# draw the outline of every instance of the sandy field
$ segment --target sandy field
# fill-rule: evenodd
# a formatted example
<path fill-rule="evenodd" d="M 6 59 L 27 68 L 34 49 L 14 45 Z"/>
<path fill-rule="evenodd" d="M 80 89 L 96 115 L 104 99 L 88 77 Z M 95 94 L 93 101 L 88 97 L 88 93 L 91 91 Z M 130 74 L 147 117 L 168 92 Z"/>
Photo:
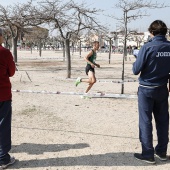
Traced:
<path fill-rule="evenodd" d="M 134 152 L 141 152 L 141 146 L 138 137 L 138 116 L 137 99 L 121 98 L 106 98 L 102 97 L 87 99 L 82 99 L 80 95 L 74 95 L 74 93 L 83 93 L 87 87 L 87 83 L 82 83 L 75 87 L 74 81 L 79 75 L 82 79 L 87 77 L 84 71 L 86 63 L 83 58 L 88 52 L 82 52 L 82 59 L 77 52 L 72 55 L 72 75 L 70 79 L 66 79 L 66 63 L 62 58 L 62 53 L 54 51 L 43 51 L 42 57 L 39 57 L 37 51 L 33 51 L 32 55 L 29 51 L 18 51 L 18 67 L 19 71 L 11 78 L 13 94 L 13 109 L 12 132 L 12 144 L 11 155 L 15 156 L 18 162 L 9 168 L 15 170 L 21 169 L 22 170 L 121 170 L 151 170 L 170 169 L 169 166 L 170 161 L 162 162 L 156 159 L 157 165 L 151 165 L 135 160 L 133 156 Z M 100 64 L 102 68 L 96 68 L 96 76 L 98 81 L 90 91 L 91 94 L 101 93 L 114 94 L 121 94 L 121 83 L 115 83 L 121 80 L 122 66 L 122 55 L 118 54 L 112 54 L 110 64 L 108 64 L 108 53 L 98 53 L 98 57 L 96 62 Z M 137 80 L 138 76 L 132 75 L 132 64 L 136 59 L 129 55 L 128 59 L 125 63 L 125 80 Z M 136 95 L 138 87 L 138 82 L 125 82 L 125 94 Z M 46 94 L 41 91 L 52 92 L 65 92 L 69 94 Z M 156 133 L 154 128 L 153 136 L 155 146 L 157 142 Z M 24 90 L 30 93 L 19 92 L 15 92 L 15 90 Z M 168 148 L 168 155 L 170 152 Z"/>

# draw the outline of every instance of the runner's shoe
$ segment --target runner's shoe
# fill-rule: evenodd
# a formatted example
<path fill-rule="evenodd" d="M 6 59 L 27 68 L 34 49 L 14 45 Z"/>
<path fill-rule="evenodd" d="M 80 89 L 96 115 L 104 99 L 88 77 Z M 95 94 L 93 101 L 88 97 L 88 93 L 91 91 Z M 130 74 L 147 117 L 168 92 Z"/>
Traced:
<path fill-rule="evenodd" d="M 79 77 L 78 77 L 75 82 L 76 87 L 79 86 L 77 85 L 81 83 L 81 78 Z"/>
<path fill-rule="evenodd" d="M 84 95 L 80 97 L 83 99 L 91 99 L 91 97 L 89 96 L 84 96 Z"/>

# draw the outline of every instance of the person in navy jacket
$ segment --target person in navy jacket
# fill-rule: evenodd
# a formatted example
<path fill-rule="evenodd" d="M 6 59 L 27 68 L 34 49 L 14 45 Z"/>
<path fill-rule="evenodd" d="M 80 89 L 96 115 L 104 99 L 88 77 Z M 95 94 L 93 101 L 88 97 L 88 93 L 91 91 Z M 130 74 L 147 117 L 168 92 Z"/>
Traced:
<path fill-rule="evenodd" d="M 139 160 L 154 164 L 155 162 L 155 158 L 154 156 L 158 157 L 162 161 L 167 161 L 167 150 L 169 139 L 169 121 L 168 98 L 169 94 L 167 86 L 170 70 L 170 42 L 166 40 L 166 35 L 168 30 L 166 25 L 163 21 L 159 20 L 154 20 L 156 21 L 152 22 L 148 29 L 150 33 L 152 38 L 144 45 L 143 45 L 139 51 L 138 56 L 136 60 L 133 64 L 133 73 L 136 75 L 140 74 L 139 78 L 138 97 L 139 122 L 139 136 L 142 147 L 142 153 L 135 153 L 134 157 Z M 154 148 L 153 144 L 153 140 L 152 129 L 153 131 L 152 122 L 152 116 L 154 117 L 156 126 L 157 134 L 157 144 Z"/>
<path fill-rule="evenodd" d="M 15 71 L 15 64 L 13 60 L 13 57 L 10 51 L 2 46 L 3 40 L 3 32 L 1 28 L 0 29 L 0 169 L 3 169 L 12 164 L 15 162 L 15 158 L 10 156 L 8 152 L 10 151 L 11 147 L 11 121 L 12 111 L 11 102 L 12 98 L 11 87 L 10 78 L 8 77 L 12 77 L 14 75 Z"/>

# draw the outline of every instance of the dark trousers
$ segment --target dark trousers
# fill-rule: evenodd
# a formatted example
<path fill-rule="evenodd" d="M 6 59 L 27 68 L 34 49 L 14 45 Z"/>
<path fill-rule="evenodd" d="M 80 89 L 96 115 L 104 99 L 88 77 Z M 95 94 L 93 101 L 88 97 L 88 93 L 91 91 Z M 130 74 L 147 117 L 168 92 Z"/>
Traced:
<path fill-rule="evenodd" d="M 138 99 L 139 119 L 139 135 L 140 141 L 142 145 L 142 155 L 145 157 L 153 157 L 154 155 L 154 151 L 158 153 L 167 152 L 167 147 L 169 140 L 169 122 L 168 99 L 169 93 L 166 85 L 163 86 L 154 88 L 148 88 L 140 86 L 139 85 L 138 92 Z M 155 150 L 153 147 L 153 140 L 152 129 L 153 131 L 152 122 L 152 112 L 154 117 L 156 126 L 158 143 L 157 144 L 155 148 Z"/>
<path fill-rule="evenodd" d="M 11 147 L 11 118 L 12 112 L 11 101 L 3 101 L 5 102 L 0 102 L 0 163 L 4 161 L 7 161 L 8 163 L 9 156 L 8 152 L 10 151 Z"/>

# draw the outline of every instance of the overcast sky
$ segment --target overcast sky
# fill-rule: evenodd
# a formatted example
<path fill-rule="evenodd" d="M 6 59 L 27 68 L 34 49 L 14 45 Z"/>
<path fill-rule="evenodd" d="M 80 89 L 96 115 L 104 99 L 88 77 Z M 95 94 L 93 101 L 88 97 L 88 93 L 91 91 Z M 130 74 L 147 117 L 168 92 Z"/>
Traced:
<path fill-rule="evenodd" d="M 109 17 L 106 16 L 111 15 L 113 15 L 117 17 L 122 16 L 122 14 L 121 10 L 117 9 L 113 6 L 119 2 L 119 0 L 73 0 L 79 3 L 85 2 L 91 8 L 95 8 L 104 10 L 104 12 L 102 12 L 98 18 L 98 21 L 105 25 L 109 25 L 110 32 L 111 31 L 115 31 L 116 29 L 116 25 L 119 25 L 118 21 L 115 20 Z M 152 21 L 156 20 L 157 19 L 163 20 L 167 25 L 169 28 L 170 26 L 170 20 L 169 16 L 170 12 L 170 7 L 169 8 L 159 9 L 153 9 L 151 10 L 147 9 L 147 13 L 151 15 L 148 17 L 144 17 L 141 19 L 139 19 L 130 23 L 129 27 L 132 28 L 137 29 L 140 31 L 147 31 L 147 29 Z M 26 0 L 1 0 L 1 5 L 11 5 L 18 2 L 23 3 L 28 1 Z M 157 0 L 158 3 L 162 3 L 164 2 L 167 6 L 168 4 L 170 5 L 170 1 L 168 0 Z M 35 1 L 37 0 L 33 0 Z M 155 2 L 154 0 L 153 2 Z"/>

